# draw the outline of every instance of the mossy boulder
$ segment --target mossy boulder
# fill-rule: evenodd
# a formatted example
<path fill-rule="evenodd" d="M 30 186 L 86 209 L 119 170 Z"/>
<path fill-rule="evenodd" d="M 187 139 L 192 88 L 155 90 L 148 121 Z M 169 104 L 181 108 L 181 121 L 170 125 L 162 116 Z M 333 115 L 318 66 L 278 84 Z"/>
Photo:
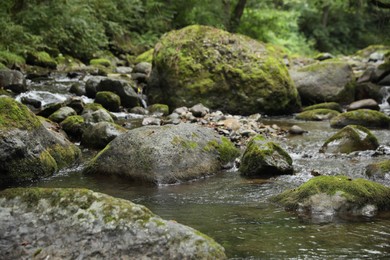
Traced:
<path fill-rule="evenodd" d="M 121 101 L 119 96 L 116 94 L 110 91 L 102 91 L 96 93 L 95 102 L 100 104 L 105 108 L 110 111 L 115 112 L 119 112 L 120 110 Z"/>
<path fill-rule="evenodd" d="M 271 200 L 286 207 L 287 210 L 292 210 L 296 211 L 300 214 L 308 215 L 312 218 L 322 222 L 333 221 L 335 217 L 341 216 L 344 214 L 348 214 L 372 216 L 379 210 L 386 210 L 390 209 L 390 188 L 374 182 L 360 178 L 354 179 L 344 176 L 319 176 L 311 179 L 299 187 L 291 190 L 286 191 L 272 198 Z"/>
<path fill-rule="evenodd" d="M 348 63 L 331 61 L 333 62 L 321 62 L 305 66 L 298 69 L 290 71 L 291 76 L 299 92 L 303 104 L 307 105 L 325 102 L 335 102 L 343 104 L 348 104 L 354 101 L 355 93 L 355 78 L 351 67 Z"/>
<path fill-rule="evenodd" d="M 324 102 L 326 103 L 321 103 L 309 106 L 306 107 L 302 109 L 303 112 L 306 111 L 318 109 L 328 109 L 337 111 L 341 113 L 343 110 L 340 104 L 335 102 Z"/>
<path fill-rule="evenodd" d="M 20 67 L 24 66 L 26 62 L 24 58 L 21 56 L 14 53 L 8 51 L 4 51 L 0 50 L 0 67 L 3 67 L 3 69 L 7 68 Z"/>
<path fill-rule="evenodd" d="M 25 105 L 21 104 L 9 97 L 0 97 L 0 186 L 15 182 L 49 176 L 64 167 L 71 164 L 80 157 L 80 150 L 66 139 L 63 135 L 45 128 L 40 121 Z"/>
<path fill-rule="evenodd" d="M 63 120 L 60 124 L 63 130 L 71 137 L 76 139 L 80 139 L 84 131 L 85 127 L 85 121 L 83 117 L 79 115 L 75 115 L 67 117 L 65 120 Z"/>
<path fill-rule="evenodd" d="M 360 109 L 352 111 L 343 113 L 331 119 L 330 123 L 331 127 L 340 128 L 349 125 L 360 125 L 369 128 L 390 128 L 390 117 L 385 114 L 381 112 L 367 109 Z"/>
<path fill-rule="evenodd" d="M 172 31 L 164 35 L 154 49 L 153 68 L 148 88 L 148 98 L 153 103 L 162 103 L 167 104 L 171 107 L 191 106 L 200 103 L 212 109 L 217 109 L 231 113 L 248 115 L 260 112 L 271 114 L 289 114 L 299 109 L 300 105 L 298 94 L 285 66 L 274 48 L 244 36 L 205 26 L 193 25 L 176 31 Z"/>
<path fill-rule="evenodd" d="M 98 149 L 104 148 L 107 144 L 118 136 L 126 132 L 126 129 L 114 123 L 106 122 L 98 122 L 100 123 L 93 124 L 88 126 L 83 133 L 81 141 L 81 144 L 87 147 Z"/>
<path fill-rule="evenodd" d="M 0 191 L 0 229 L 2 236 L 7 238 L 0 243 L 0 259 L 49 259 L 65 259 L 82 256 L 87 259 L 99 258 L 104 259 L 226 259 L 223 247 L 218 244 L 211 238 L 191 228 L 173 221 L 164 220 L 145 207 L 123 199 L 116 198 L 103 194 L 84 189 L 17 188 Z M 28 246 L 24 245 L 23 241 L 28 241 Z"/>
<path fill-rule="evenodd" d="M 249 143 L 243 155 L 241 160 L 241 164 L 239 170 L 241 175 L 249 177 L 266 177 L 285 174 L 292 174 L 293 172 L 292 160 L 288 153 L 284 150 L 278 145 L 273 142 L 266 140 L 263 136 L 259 135 L 253 138 Z"/>
<path fill-rule="evenodd" d="M 151 105 L 147 108 L 149 112 L 153 114 L 154 113 L 159 113 L 164 115 L 165 116 L 169 114 L 169 109 L 168 105 L 162 104 L 154 104 L 152 105 Z"/>
<path fill-rule="evenodd" d="M 367 166 L 365 171 L 366 175 L 372 178 L 377 179 L 375 178 L 384 179 L 386 174 L 390 175 L 390 159 L 389 159 L 378 162 L 374 163 L 373 163 Z"/>
<path fill-rule="evenodd" d="M 56 69 L 57 65 L 56 61 L 48 53 L 44 51 L 39 51 L 41 52 L 28 52 L 27 54 L 26 63 L 32 65 L 38 66 L 51 69 Z"/>
<path fill-rule="evenodd" d="M 234 161 L 239 156 L 239 152 L 229 140 L 219 136 L 210 129 L 191 124 L 179 124 L 179 125 L 151 126 L 147 126 L 131 130 L 119 136 L 107 145 L 106 148 L 90 161 L 85 170 L 85 173 L 92 174 L 99 174 L 121 176 L 133 181 L 155 183 L 155 184 L 174 183 L 198 178 L 213 174 L 220 170 L 227 164 Z"/>
<path fill-rule="evenodd" d="M 334 153 L 350 153 L 355 151 L 374 150 L 378 148 L 379 144 L 377 139 L 369 130 L 364 127 L 355 125 L 350 125 L 345 127 L 328 139 L 320 149 L 321 152 Z"/>
<path fill-rule="evenodd" d="M 73 108 L 66 106 L 60 108 L 48 117 L 51 121 L 59 123 L 66 119 L 66 118 L 70 116 L 77 115 L 77 113 Z"/>
<path fill-rule="evenodd" d="M 340 114 L 340 112 L 334 110 L 328 109 L 314 109 L 312 110 L 308 110 L 300 113 L 296 115 L 296 119 L 300 120 L 313 121 L 319 121 L 328 120 Z"/>

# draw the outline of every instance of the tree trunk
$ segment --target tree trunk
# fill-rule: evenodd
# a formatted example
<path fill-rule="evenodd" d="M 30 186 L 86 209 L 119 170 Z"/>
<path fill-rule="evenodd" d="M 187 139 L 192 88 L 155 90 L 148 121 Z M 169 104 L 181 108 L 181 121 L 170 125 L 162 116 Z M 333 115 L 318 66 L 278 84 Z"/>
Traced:
<path fill-rule="evenodd" d="M 323 8 L 321 23 L 324 28 L 326 28 L 327 27 L 329 14 L 330 10 L 330 6 L 328 5 L 324 6 Z"/>
<path fill-rule="evenodd" d="M 235 33 L 239 25 L 241 17 L 242 17 L 245 7 L 247 0 L 239 0 L 235 7 L 230 19 L 230 22 L 229 31 Z"/>

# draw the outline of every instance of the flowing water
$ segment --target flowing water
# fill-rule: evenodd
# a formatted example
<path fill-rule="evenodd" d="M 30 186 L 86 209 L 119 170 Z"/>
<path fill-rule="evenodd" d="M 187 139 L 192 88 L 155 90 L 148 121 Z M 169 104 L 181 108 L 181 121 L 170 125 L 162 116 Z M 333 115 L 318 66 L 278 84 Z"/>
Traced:
<path fill-rule="evenodd" d="M 192 227 L 212 237 L 226 249 L 227 256 L 232 259 L 338 259 L 342 258 L 363 259 L 390 259 L 390 212 L 384 212 L 373 218 L 348 217 L 337 219 L 330 223 L 318 223 L 300 217 L 268 202 L 268 198 L 286 189 L 298 186 L 312 177 L 312 172 L 328 175 L 344 174 L 353 177 L 364 177 L 365 165 L 390 157 L 390 130 L 372 130 L 382 146 L 376 151 L 356 153 L 351 155 L 335 156 L 317 153 L 322 143 L 337 130 L 329 128 L 329 122 L 307 122 L 297 121 L 292 118 L 265 118 L 264 124 L 276 124 L 284 128 L 297 124 L 309 132 L 302 136 L 290 136 L 274 139 L 289 152 L 294 161 L 295 175 L 269 179 L 246 179 L 239 176 L 238 172 L 233 170 L 216 173 L 214 176 L 178 185 L 142 186 L 124 182 L 120 179 L 86 176 L 81 173 L 83 165 L 64 170 L 52 177 L 29 185 L 43 187 L 82 187 L 132 201 L 144 205 L 160 216 Z M 385 185 L 390 186 L 390 176 L 386 174 L 385 179 L 377 180 Z M 388 109 L 388 104 L 384 104 L 382 108 Z"/>

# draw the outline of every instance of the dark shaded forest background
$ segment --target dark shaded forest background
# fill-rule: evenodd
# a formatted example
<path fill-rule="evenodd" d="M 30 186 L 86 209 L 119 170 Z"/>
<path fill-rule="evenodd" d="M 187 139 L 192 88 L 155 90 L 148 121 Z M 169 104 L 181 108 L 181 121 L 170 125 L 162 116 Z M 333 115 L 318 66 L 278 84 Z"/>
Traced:
<path fill-rule="evenodd" d="M 165 32 L 194 24 L 208 25 L 243 34 L 262 41 L 282 46 L 289 54 L 309 55 L 319 52 L 330 52 L 334 54 L 349 54 L 372 44 L 390 44 L 390 1 L 385 0 L 254 0 L 101 0 L 2 0 L 0 12 L 0 65 L 9 66 L 18 62 L 23 63 L 29 52 L 46 52 L 51 56 L 68 55 L 83 61 L 109 54 L 120 55 L 136 55 L 151 48 Z"/>

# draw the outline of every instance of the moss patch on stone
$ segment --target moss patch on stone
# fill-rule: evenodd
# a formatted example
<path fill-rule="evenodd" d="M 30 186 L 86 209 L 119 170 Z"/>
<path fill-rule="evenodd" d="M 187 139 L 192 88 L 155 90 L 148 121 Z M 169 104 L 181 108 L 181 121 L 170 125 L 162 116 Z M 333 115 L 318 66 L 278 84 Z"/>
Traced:
<path fill-rule="evenodd" d="M 117 112 L 119 111 L 119 106 L 120 108 L 121 101 L 120 97 L 116 94 L 110 91 L 101 91 L 96 93 L 95 102 L 101 104 L 102 104 L 103 107 L 110 111 Z"/>
<path fill-rule="evenodd" d="M 210 151 L 215 150 L 218 152 L 220 161 L 224 165 L 230 162 L 232 162 L 238 157 L 239 157 L 240 153 L 239 149 L 235 147 L 233 143 L 227 138 L 223 136 L 222 136 L 220 142 L 215 141 L 217 140 L 211 141 L 203 148 L 206 151 Z"/>
<path fill-rule="evenodd" d="M 286 191 L 272 198 L 271 200 L 280 204 L 291 210 L 296 210 L 299 204 L 304 202 L 314 195 L 322 193 L 329 195 L 333 195 L 337 192 L 341 192 L 342 196 L 345 197 L 348 202 L 358 206 L 363 206 L 367 204 L 371 204 L 375 205 L 380 209 L 386 209 L 390 208 L 390 188 L 374 182 L 359 178 L 353 180 L 345 176 L 319 176 L 311 179 L 307 182 L 299 187 L 298 188 Z"/>
<path fill-rule="evenodd" d="M 61 122 L 61 126 L 62 128 L 68 135 L 76 137 L 81 137 L 81 136 L 83 132 L 84 119 L 83 117 L 78 115 L 73 115 L 75 116 L 70 116 Z"/>
<path fill-rule="evenodd" d="M 370 177 L 375 177 L 384 178 L 384 177 L 386 173 L 390 174 L 390 159 L 386 160 L 371 164 L 366 167 L 366 175 Z"/>
<path fill-rule="evenodd" d="M 308 106 L 302 109 L 302 111 L 306 111 L 318 109 L 327 109 L 334 110 L 339 112 L 343 112 L 343 110 L 339 103 L 335 102 L 326 102 L 324 103 L 317 104 L 309 106 Z"/>
<path fill-rule="evenodd" d="M 96 59 L 91 59 L 90 61 L 90 65 L 95 66 L 100 66 L 107 67 L 107 68 L 111 66 L 111 62 L 107 59 L 103 58 L 100 58 Z"/>
<path fill-rule="evenodd" d="M 365 109 L 360 109 L 358 110 L 350 111 L 339 115 L 331 119 L 330 123 L 331 127 L 339 128 L 349 125 L 359 125 L 364 126 L 370 128 L 370 127 L 375 128 L 390 128 L 390 117 L 381 112 L 373 110 Z"/>
<path fill-rule="evenodd" d="M 245 151 L 242 157 L 240 169 L 240 173 L 245 176 L 270 175 L 286 174 L 290 174 L 293 172 L 292 163 L 292 159 L 289 154 L 285 151 L 278 145 L 273 142 L 267 141 L 262 135 L 257 135 L 249 142 Z"/>
<path fill-rule="evenodd" d="M 169 113 L 169 106 L 165 104 L 154 104 L 150 106 L 149 105 L 148 109 L 150 113 L 157 113 L 155 112 L 162 113 L 164 115 L 168 115 Z"/>
<path fill-rule="evenodd" d="M 4 64 L 5 67 L 11 68 L 15 66 L 20 66 L 25 64 L 26 62 L 24 58 L 16 54 L 12 53 L 8 51 L 0 51 L 0 63 Z"/>
<path fill-rule="evenodd" d="M 371 150 L 375 150 L 379 145 L 377 138 L 367 129 L 364 127 L 355 125 L 351 125 L 345 127 L 335 134 L 328 139 L 324 144 L 321 149 L 322 152 L 331 149 L 335 152 L 346 153 L 350 153 L 356 151 Z M 333 145 L 336 148 L 332 148 Z"/>
<path fill-rule="evenodd" d="M 48 68 L 55 69 L 57 66 L 56 60 L 52 58 L 48 53 L 44 51 L 39 51 L 41 52 L 29 52 L 27 55 L 27 57 L 26 62 L 29 64 L 43 67 Z"/>
<path fill-rule="evenodd" d="M 323 109 L 314 109 L 305 111 L 300 113 L 296 115 L 296 119 L 301 120 L 313 121 L 317 121 L 328 120 L 340 114 L 338 111 L 327 109 L 321 108 Z"/>
<path fill-rule="evenodd" d="M 139 64 L 137 63 L 143 62 L 147 62 L 152 63 L 153 58 L 153 54 L 154 50 L 153 48 L 143 53 L 136 57 L 134 63 Z"/>
<path fill-rule="evenodd" d="M 24 105 L 20 103 L 9 97 L 0 97 L 0 130 L 10 129 L 17 128 L 23 130 L 29 130 L 37 128 L 42 125 L 38 118 Z"/>

